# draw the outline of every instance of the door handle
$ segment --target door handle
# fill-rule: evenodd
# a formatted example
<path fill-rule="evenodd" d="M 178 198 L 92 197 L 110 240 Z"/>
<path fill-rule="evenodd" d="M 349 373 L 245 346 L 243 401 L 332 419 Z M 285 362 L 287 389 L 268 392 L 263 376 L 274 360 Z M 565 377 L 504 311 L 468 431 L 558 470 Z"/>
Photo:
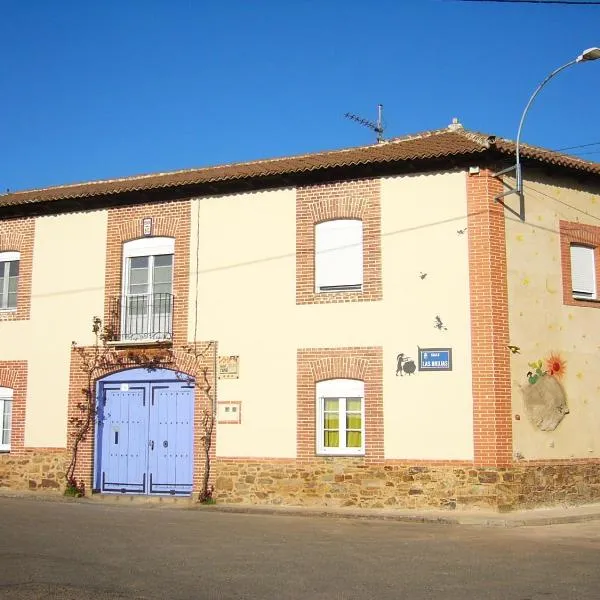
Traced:
<path fill-rule="evenodd" d="M 151 450 L 154 450 L 154 440 L 150 440 L 152 441 L 149 441 L 149 445 Z"/>

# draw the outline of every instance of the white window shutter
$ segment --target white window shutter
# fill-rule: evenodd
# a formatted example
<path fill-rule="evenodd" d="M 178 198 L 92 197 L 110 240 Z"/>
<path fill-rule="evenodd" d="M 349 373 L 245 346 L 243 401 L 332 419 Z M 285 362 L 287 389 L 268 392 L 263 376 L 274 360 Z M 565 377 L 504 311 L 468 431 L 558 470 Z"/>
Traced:
<path fill-rule="evenodd" d="M 361 220 L 340 219 L 328 221 L 317 224 L 315 228 L 315 291 L 361 290 L 363 282 L 363 225 Z"/>
<path fill-rule="evenodd" d="M 596 295 L 594 248 L 578 245 L 570 245 L 571 263 L 572 290 L 575 297 L 595 299 Z"/>

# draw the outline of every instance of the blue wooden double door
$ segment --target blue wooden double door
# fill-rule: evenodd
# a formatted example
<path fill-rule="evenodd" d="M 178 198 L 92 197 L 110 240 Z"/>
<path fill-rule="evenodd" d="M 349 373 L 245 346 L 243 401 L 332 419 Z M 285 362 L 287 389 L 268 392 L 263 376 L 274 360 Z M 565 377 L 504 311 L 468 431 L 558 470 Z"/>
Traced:
<path fill-rule="evenodd" d="M 163 495 L 190 495 L 192 491 L 193 455 L 194 382 L 184 375 L 163 369 L 151 371 L 144 369 L 134 369 L 114 374 L 100 380 L 97 385 L 97 428 L 95 474 L 95 489 L 104 493 Z"/>

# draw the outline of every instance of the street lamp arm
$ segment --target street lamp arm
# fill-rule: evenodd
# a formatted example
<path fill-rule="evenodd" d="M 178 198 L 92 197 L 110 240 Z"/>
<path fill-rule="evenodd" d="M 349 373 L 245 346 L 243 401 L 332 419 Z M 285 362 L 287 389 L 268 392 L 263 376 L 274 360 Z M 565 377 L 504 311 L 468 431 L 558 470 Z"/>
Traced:
<path fill-rule="evenodd" d="M 520 160 L 520 141 L 522 129 L 524 122 L 530 107 L 538 94 L 549 81 L 559 73 L 569 67 L 581 61 L 581 57 L 570 61 L 554 70 L 540 83 L 531 96 L 522 114 L 517 132 L 515 152 L 516 154 L 516 189 L 519 194 L 521 194 L 523 190 L 521 169 Z"/>

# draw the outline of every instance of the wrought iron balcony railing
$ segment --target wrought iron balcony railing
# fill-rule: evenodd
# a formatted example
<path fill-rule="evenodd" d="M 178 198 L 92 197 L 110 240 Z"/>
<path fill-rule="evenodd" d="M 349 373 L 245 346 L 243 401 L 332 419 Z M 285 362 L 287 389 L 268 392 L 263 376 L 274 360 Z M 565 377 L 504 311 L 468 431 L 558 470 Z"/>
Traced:
<path fill-rule="evenodd" d="M 108 330 L 112 341 L 172 340 L 172 332 L 174 295 L 167 293 L 157 293 L 153 294 L 127 295 L 112 298 L 109 314 Z"/>

